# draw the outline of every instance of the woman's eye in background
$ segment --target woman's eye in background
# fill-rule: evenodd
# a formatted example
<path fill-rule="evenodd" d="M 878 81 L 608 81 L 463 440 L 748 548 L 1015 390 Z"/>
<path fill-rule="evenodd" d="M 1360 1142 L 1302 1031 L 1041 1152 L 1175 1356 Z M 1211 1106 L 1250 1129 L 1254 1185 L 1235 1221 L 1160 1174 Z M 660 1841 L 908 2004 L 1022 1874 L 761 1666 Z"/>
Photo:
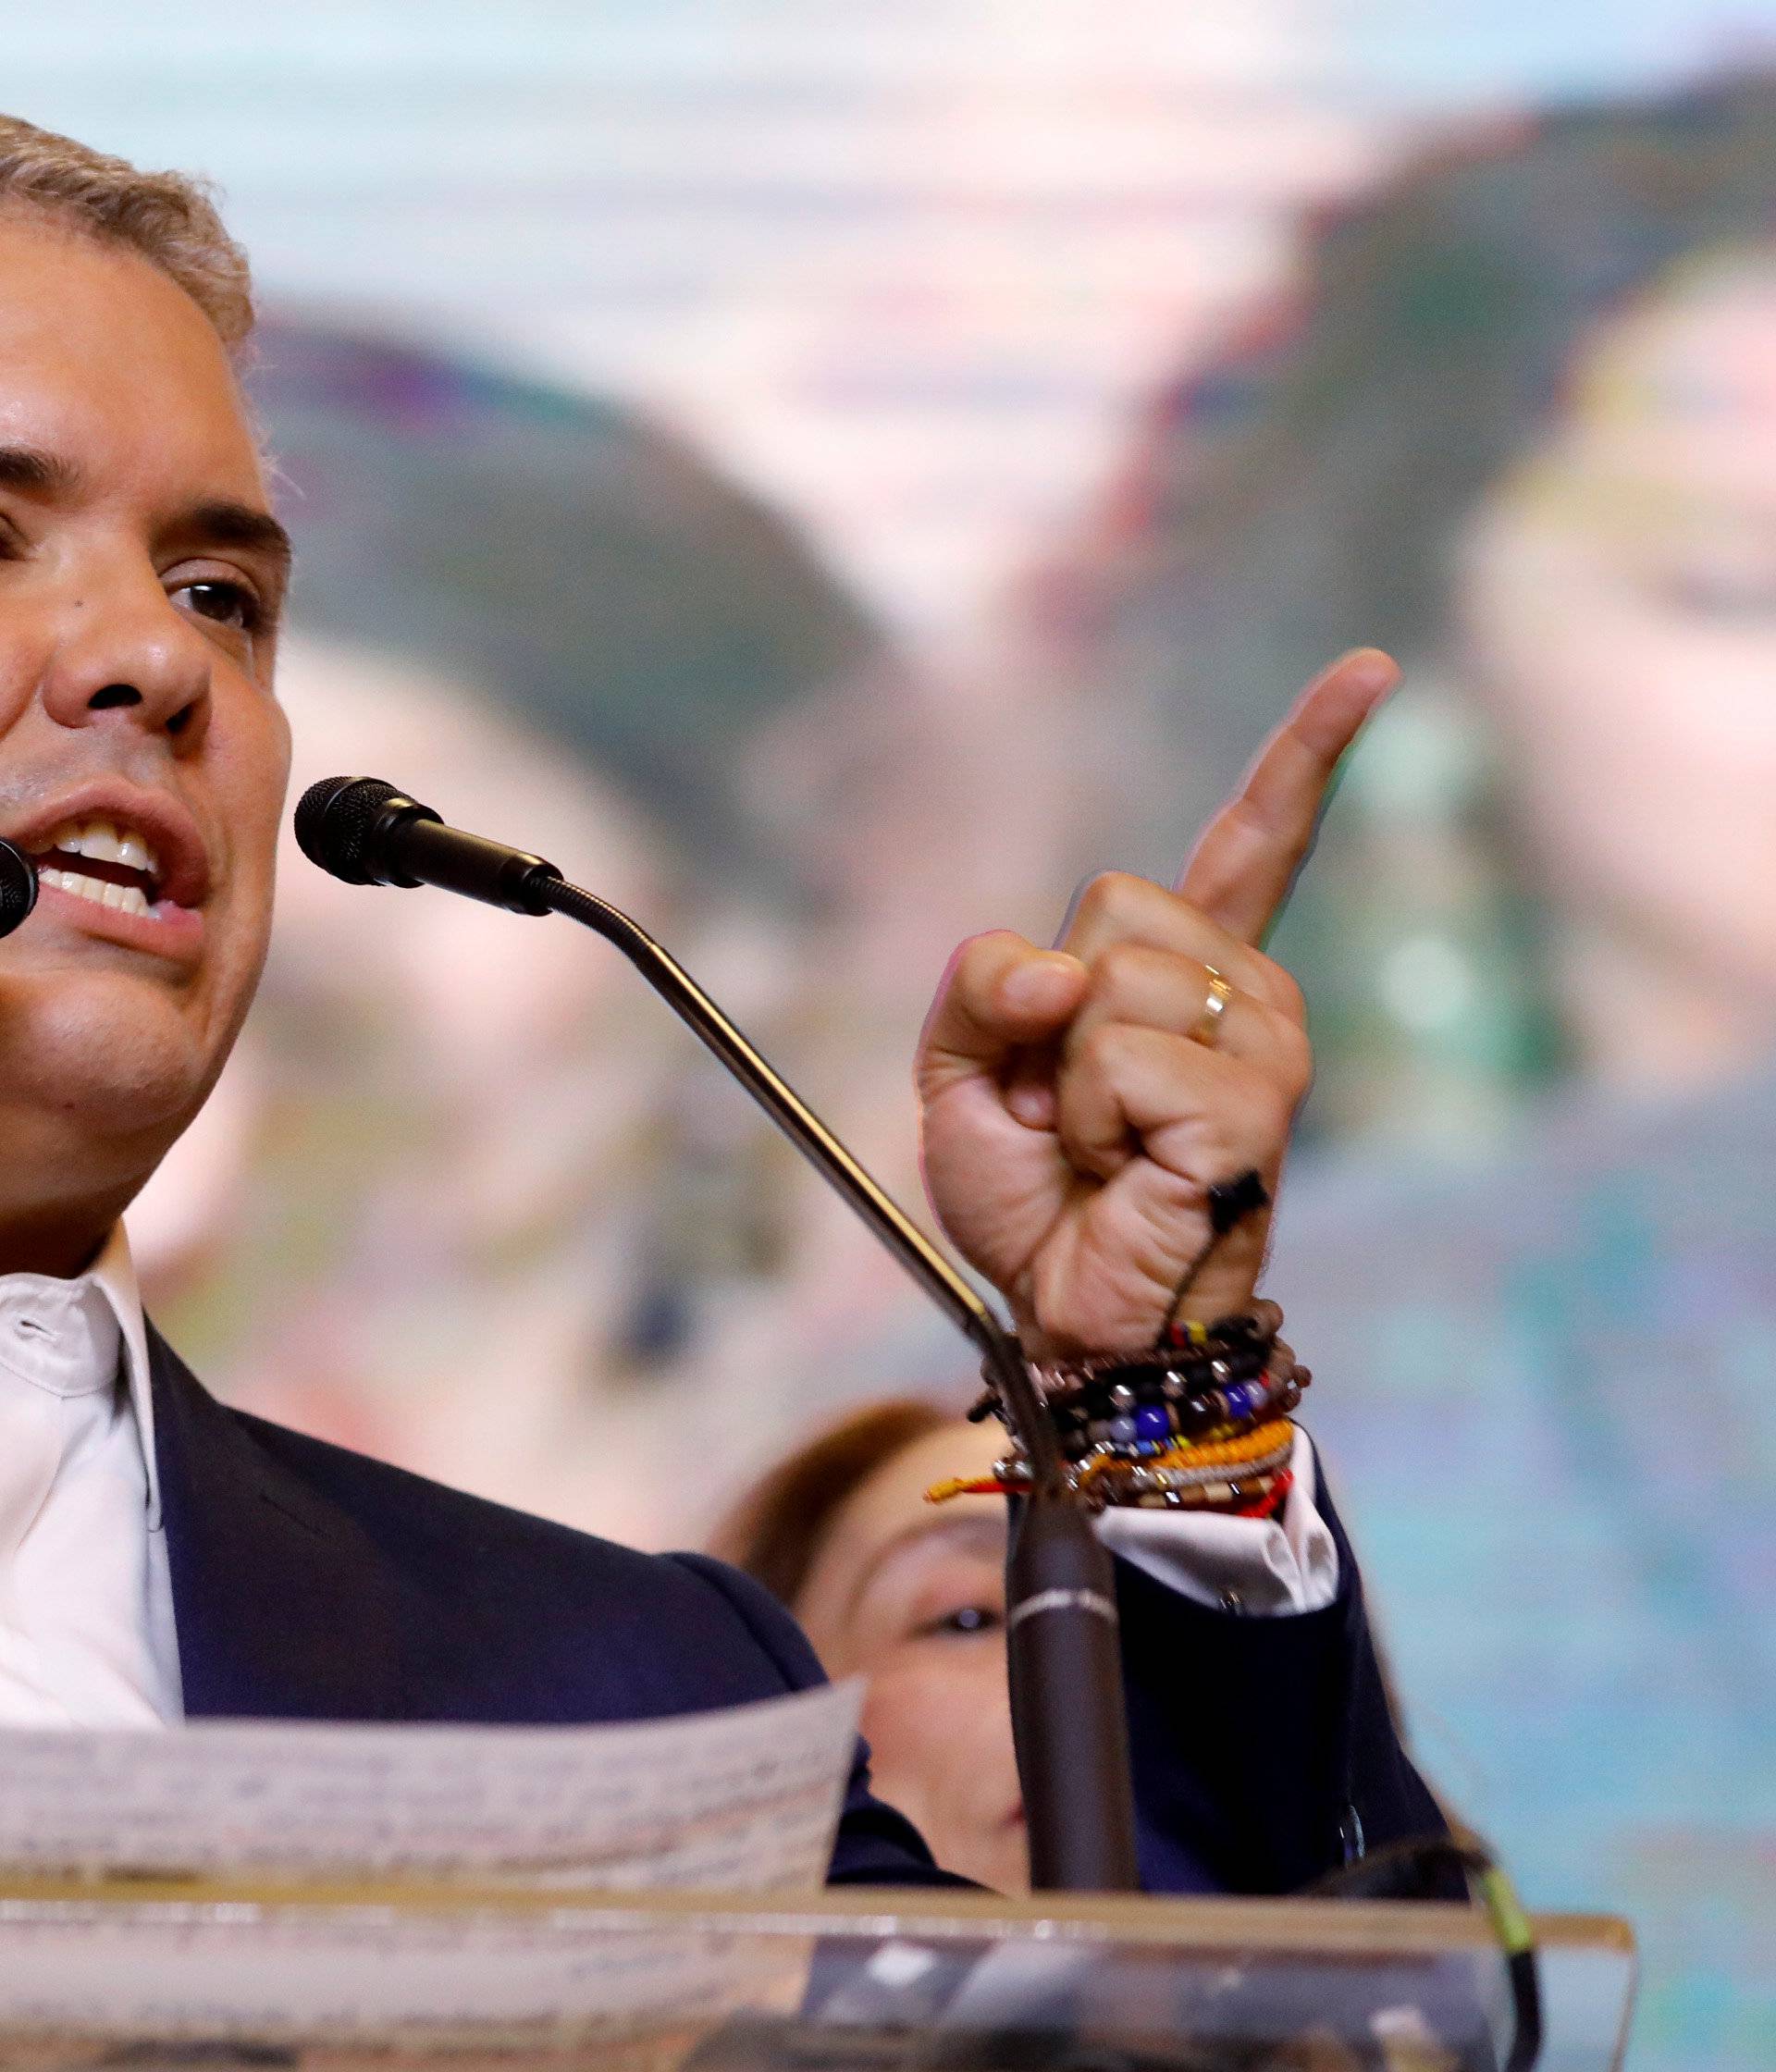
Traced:
<path fill-rule="evenodd" d="M 929 1622 L 922 1629 L 923 1633 L 933 1635 L 973 1635 L 997 1630 L 1004 1621 L 998 1608 L 980 1604 L 968 1604 L 952 1609 Z"/>
<path fill-rule="evenodd" d="M 932 1545 L 904 1558 L 892 1596 L 894 1630 L 902 1641 L 972 1639 L 1003 1631 L 1005 1611 L 1004 1556 L 1001 1548 L 959 1555 L 945 1548 L 934 1534 Z"/>

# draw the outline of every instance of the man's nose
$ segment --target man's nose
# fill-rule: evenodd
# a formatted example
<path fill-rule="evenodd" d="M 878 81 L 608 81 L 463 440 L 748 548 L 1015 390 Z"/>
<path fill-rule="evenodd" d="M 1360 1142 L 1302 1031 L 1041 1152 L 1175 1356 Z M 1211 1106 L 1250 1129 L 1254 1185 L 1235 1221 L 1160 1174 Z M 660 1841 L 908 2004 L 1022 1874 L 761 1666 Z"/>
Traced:
<path fill-rule="evenodd" d="M 68 727 L 122 722 L 150 734 L 190 738 L 202 733 L 210 694 L 213 655 L 209 644 L 155 586 L 152 595 L 127 602 L 116 598 L 103 610 L 72 610 L 63 622 L 62 635 L 46 671 L 43 696 L 49 716 Z"/>

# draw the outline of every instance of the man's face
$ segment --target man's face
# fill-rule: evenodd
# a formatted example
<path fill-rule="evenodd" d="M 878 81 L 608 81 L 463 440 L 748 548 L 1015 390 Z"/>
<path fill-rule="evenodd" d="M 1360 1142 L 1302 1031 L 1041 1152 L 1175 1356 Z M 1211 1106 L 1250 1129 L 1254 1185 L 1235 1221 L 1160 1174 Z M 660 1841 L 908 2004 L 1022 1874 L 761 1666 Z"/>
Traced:
<path fill-rule="evenodd" d="M 104 248 L 28 216 L 0 216 L 0 832 L 37 857 L 43 884 L 37 910 L 0 947 L 0 1215 L 28 1215 L 34 1187 L 46 1202 L 128 1198 L 203 1102 L 240 1027 L 265 952 L 278 814 L 288 772 L 288 731 L 270 685 L 288 550 L 269 511 L 258 455 L 224 350 L 204 314 L 175 284 L 136 255 Z"/>

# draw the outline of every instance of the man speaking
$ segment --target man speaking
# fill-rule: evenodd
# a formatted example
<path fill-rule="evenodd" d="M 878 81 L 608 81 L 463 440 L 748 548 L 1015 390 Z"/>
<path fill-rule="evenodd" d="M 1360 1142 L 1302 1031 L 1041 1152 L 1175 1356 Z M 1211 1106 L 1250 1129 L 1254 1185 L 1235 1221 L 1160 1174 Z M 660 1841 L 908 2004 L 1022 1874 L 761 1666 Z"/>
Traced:
<path fill-rule="evenodd" d="M 291 548 L 275 514 L 232 360 L 253 322 L 246 264 L 200 191 L 12 120 L 0 121 L 0 832 L 38 863 L 39 907 L 0 947 L 0 1723 L 146 1726 L 200 1716 L 577 1723 L 681 1713 L 782 1695 L 821 1673 L 792 1621 L 762 1590 L 707 1559 L 645 1556 L 480 1501 L 218 1405 L 144 1322 L 119 1218 L 215 1084 L 249 1005 L 265 951 L 289 742 L 272 676 Z M 1119 876 L 1091 887 L 1054 952 L 991 933 L 958 951 L 928 1023 L 918 1067 L 931 1200 L 959 1247 L 1007 1295 L 1031 1355 L 1066 1363 L 1152 1347 L 1173 1315 L 1205 1321 L 1249 1311 L 1266 1233 L 1253 1215 L 1214 1249 L 1179 1310 L 1178 1287 L 1209 1238 L 1208 1189 L 1251 1167 L 1274 1184 L 1309 1067 L 1300 994 L 1254 946 L 1301 858 L 1336 759 L 1395 674 L 1384 658 L 1360 652 L 1320 680 L 1200 845 L 1178 893 Z M 1350 1556 L 1301 1438 L 1263 1516 L 1114 1513 L 1143 1873 L 1153 1888 L 1286 1891 L 1374 1842 L 1439 1824 L 1390 1724 Z M 860 1756 L 832 1863 L 835 1880 L 919 1882 L 942 1876 L 908 1823 L 870 1797 Z"/>

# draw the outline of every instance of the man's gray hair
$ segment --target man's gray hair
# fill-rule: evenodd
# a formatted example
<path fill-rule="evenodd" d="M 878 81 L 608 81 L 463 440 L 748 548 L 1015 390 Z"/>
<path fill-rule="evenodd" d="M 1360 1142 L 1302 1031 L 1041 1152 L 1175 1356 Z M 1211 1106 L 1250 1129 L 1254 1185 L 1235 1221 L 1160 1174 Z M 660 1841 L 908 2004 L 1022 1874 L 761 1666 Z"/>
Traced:
<path fill-rule="evenodd" d="M 251 278 L 246 253 L 228 235 L 205 184 L 175 172 L 142 172 L 128 162 L 16 117 L 0 116 L 0 209 L 32 208 L 100 242 L 132 250 L 165 273 L 192 298 L 231 352 L 243 344 L 253 326 Z"/>

